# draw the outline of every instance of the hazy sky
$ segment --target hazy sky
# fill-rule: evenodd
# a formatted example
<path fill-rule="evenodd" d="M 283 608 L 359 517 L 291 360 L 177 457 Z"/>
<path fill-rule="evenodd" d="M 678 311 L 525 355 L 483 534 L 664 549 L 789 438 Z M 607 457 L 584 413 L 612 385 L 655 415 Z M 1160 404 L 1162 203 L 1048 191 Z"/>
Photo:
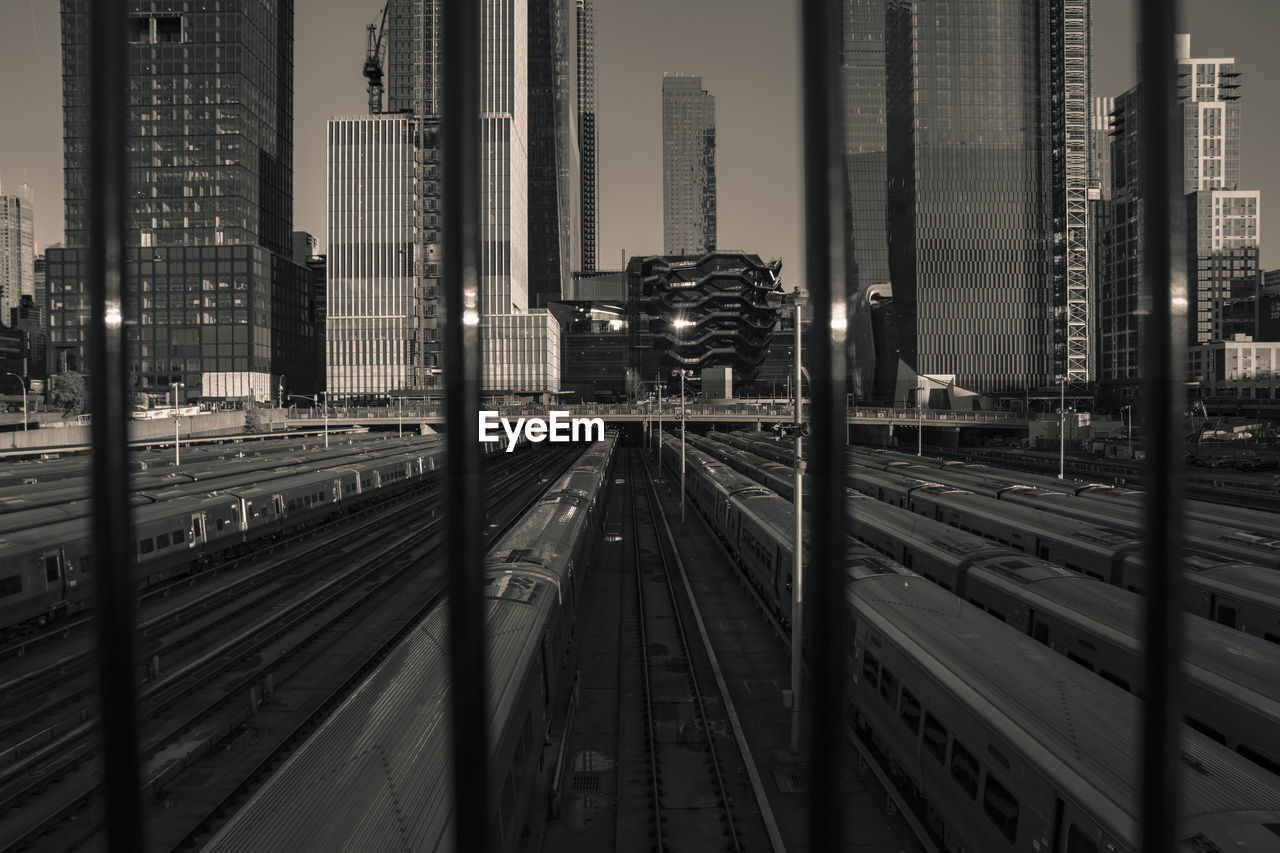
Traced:
<path fill-rule="evenodd" d="M 625 249 L 628 256 L 661 251 L 661 80 L 664 71 L 699 75 L 718 103 L 718 245 L 783 258 L 787 285 L 803 282 L 797 3 L 789 0 L 597 0 L 597 47 L 601 177 L 599 266 L 616 268 Z M 28 181 L 36 193 L 36 238 L 42 246 L 62 239 L 60 32 L 56 0 L 0 0 L 0 181 L 6 186 Z M 295 0 L 295 229 L 312 231 L 324 242 L 325 121 L 331 116 L 366 112 L 363 66 L 365 25 L 375 18 L 383 0 Z M 1278 0 L 1186 0 L 1183 30 L 1192 33 L 1193 56 L 1234 56 L 1244 70 L 1242 188 L 1263 190 L 1264 213 L 1280 209 L 1280 173 L 1272 154 L 1280 134 L 1280 88 L 1265 82 L 1280 79 L 1280 52 L 1274 48 L 1280 25 Z M 1115 96 L 1134 83 L 1134 3 L 1130 0 L 1093 0 L 1093 94 Z M 1263 267 L 1280 266 L 1280 229 L 1263 216 Z"/>

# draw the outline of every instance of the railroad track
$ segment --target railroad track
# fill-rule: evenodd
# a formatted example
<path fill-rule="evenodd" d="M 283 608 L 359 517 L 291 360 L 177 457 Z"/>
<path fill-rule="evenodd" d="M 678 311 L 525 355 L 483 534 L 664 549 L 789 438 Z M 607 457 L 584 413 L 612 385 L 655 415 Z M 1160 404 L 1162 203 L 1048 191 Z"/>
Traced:
<path fill-rule="evenodd" d="M 636 585 L 638 640 L 652 811 L 657 828 L 650 849 L 657 851 L 743 850 L 732 797 L 727 786 L 720 749 L 735 749 L 720 718 L 712 716 L 697 673 L 706 650 L 694 648 L 686 631 L 667 549 L 656 525 L 658 509 L 646 466 L 630 451 L 630 477 L 634 486 L 628 491 Z M 722 710 L 722 699 L 713 701 Z"/>
<path fill-rule="evenodd" d="M 154 796 L 199 757 L 232 734 L 251 712 L 244 710 L 270 692 L 336 642 L 336 628 L 367 623 L 373 613 L 382 615 L 375 602 L 385 603 L 396 594 L 402 575 L 422 584 L 428 574 L 436 590 L 424 595 L 420 589 L 412 601 L 434 598 L 443 586 L 443 571 L 414 572 L 437 552 L 444 519 L 434 519 L 416 528 L 400 530 L 360 556 L 351 567 L 293 601 L 260 617 L 257 622 L 199 654 L 141 692 L 140 716 L 143 721 L 143 796 Z M 97 806 L 100 784 L 96 767 L 95 720 L 85 719 L 0 774 L 0 840 L 4 850 L 40 848 L 70 849 L 90 841 L 99 832 Z M 547 460 L 526 456 L 517 472 L 490 486 L 490 502 L 498 501 L 535 479 Z M 88 817 L 69 824 L 74 831 L 65 832 L 67 817 Z"/>
<path fill-rule="evenodd" d="M 265 556 L 305 541 L 330 525 L 321 522 L 276 539 L 258 539 L 250 551 L 218 557 L 190 570 L 152 582 L 138 593 L 137 602 L 142 606 L 154 601 L 167 598 L 175 591 L 189 587 L 201 581 L 234 571 Z M 0 662 L 25 657 L 30 652 L 53 642 L 65 641 L 82 631 L 87 635 L 92 633 L 93 611 L 88 609 L 57 620 L 45 627 L 6 641 L 0 648 Z M 394 505 L 413 499 L 417 489 L 384 496 L 343 514 L 334 523 L 377 515 Z M 0 697 L 5 696 L 11 685 L 7 682 L 0 682 Z"/>

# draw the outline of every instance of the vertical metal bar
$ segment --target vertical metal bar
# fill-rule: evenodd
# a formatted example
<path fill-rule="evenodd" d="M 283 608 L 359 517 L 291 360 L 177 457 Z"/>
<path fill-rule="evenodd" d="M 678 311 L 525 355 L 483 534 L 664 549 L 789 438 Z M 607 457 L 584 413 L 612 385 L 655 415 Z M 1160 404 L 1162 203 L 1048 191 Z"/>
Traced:
<path fill-rule="evenodd" d="M 126 123 L 128 115 L 126 5 L 124 0 L 95 0 L 89 5 L 90 57 L 88 199 L 89 211 L 88 280 L 91 304 L 89 339 L 92 369 L 90 377 L 94 539 L 100 565 L 96 573 L 96 624 L 99 686 L 107 842 L 108 850 L 134 853 L 144 849 L 138 749 L 139 745 L 135 674 L 134 562 L 128 483 L 126 416 L 126 371 L 122 316 L 125 265 L 126 181 Z"/>
<path fill-rule="evenodd" d="M 844 443 L 843 406 L 847 368 L 845 351 L 846 301 L 847 184 L 841 139 L 844 124 L 839 91 L 842 0 L 804 0 L 801 12 L 804 155 L 805 251 L 808 285 L 814 308 L 811 338 L 813 459 L 842 460 Z M 842 850 L 844 726 L 845 589 L 843 573 L 845 506 L 840 466 L 819 464 L 810 471 L 813 488 L 810 566 L 811 635 L 808 648 L 813 684 L 809 758 L 810 847 L 815 850 Z"/>
<path fill-rule="evenodd" d="M 1142 850 L 1154 852 L 1174 849 L 1180 788 L 1182 565 L 1182 479 L 1178 445 L 1183 420 L 1187 292 L 1181 151 L 1182 125 L 1178 104 L 1174 43 L 1178 4 L 1160 0 L 1142 0 L 1140 13 L 1143 231 L 1143 292 L 1140 296 L 1142 356 L 1142 402 L 1148 430 L 1144 547 L 1148 578 L 1144 635 L 1147 690 L 1142 722 L 1141 812 Z"/>
<path fill-rule="evenodd" d="M 481 151 L 480 31 L 482 3 L 444 2 L 442 11 L 444 68 L 447 81 L 443 90 L 441 131 L 442 249 L 446 314 L 444 343 L 447 429 L 447 484 L 450 622 L 450 656 L 454 742 L 453 752 L 457 850 L 473 851 L 491 849 L 487 689 L 482 581 L 483 490 L 480 448 L 474 431 L 480 406 L 481 376 L 479 324 Z"/>

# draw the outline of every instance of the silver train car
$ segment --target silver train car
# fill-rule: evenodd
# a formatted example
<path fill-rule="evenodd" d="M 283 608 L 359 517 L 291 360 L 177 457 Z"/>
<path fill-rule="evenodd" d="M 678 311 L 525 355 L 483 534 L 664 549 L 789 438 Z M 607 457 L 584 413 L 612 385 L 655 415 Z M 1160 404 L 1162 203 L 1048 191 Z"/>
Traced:
<path fill-rule="evenodd" d="M 1059 655 L 1046 655 L 1042 644 L 910 571 L 849 572 L 848 605 L 853 628 L 848 657 L 849 722 L 879 756 L 923 816 L 940 848 L 950 851 L 1124 853 L 1138 849 L 1137 746 L 1138 699 Z M 1280 844 L 1280 781 L 1207 738 L 1188 730 L 1184 740 L 1186 800 L 1178 829 L 1181 851 L 1265 850 Z M 717 476 L 715 465 L 690 467 L 693 477 Z M 775 496 L 773 514 L 784 519 L 786 502 Z M 729 540 L 700 505 L 721 540 Z M 790 527 L 781 521 L 772 527 L 790 536 Z"/>
<path fill-rule="evenodd" d="M 383 497 L 435 479 L 442 449 L 409 451 L 301 474 L 286 469 L 282 475 L 222 491 L 213 491 L 137 506 L 133 510 L 134 542 L 138 563 L 137 585 L 139 590 L 190 569 L 200 561 L 246 552 L 265 537 L 277 537 L 342 514 L 376 497 Z M 30 511 L 44 515 L 44 523 L 0 535 L 0 633 L 46 623 L 89 606 L 93 596 L 93 576 L 97 551 L 88 517 L 65 519 L 57 506 Z"/>
<path fill-rule="evenodd" d="M 848 475 L 848 483 L 865 494 L 1121 588 L 1141 594 L 1145 592 L 1147 571 L 1137 534 L 1108 527 L 1098 527 L 1042 509 L 1020 505 L 897 474 L 856 467 Z M 1193 553 L 1186 556 L 1188 595 L 1183 603 L 1188 612 L 1275 643 L 1280 643 L 1280 572 L 1254 564 Z"/>
<path fill-rule="evenodd" d="M 444 851 L 454 849 L 447 606 L 442 603 L 433 609 L 354 692 L 204 846 L 206 853 L 239 851 L 382 850 Z M 531 510 L 492 546 L 486 558 L 484 596 L 489 712 L 489 771 L 495 793 L 493 821 L 501 852 L 516 850 L 533 804 L 530 794 L 551 717 L 561 659 L 572 638 L 574 606 L 595 532 L 602 517 L 604 496 L 617 442 L 616 432 L 590 447 Z"/>

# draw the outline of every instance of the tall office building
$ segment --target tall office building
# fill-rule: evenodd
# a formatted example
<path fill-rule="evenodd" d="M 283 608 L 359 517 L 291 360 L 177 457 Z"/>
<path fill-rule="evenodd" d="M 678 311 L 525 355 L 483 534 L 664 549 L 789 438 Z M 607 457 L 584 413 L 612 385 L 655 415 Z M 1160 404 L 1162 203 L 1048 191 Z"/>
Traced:
<path fill-rule="evenodd" d="M 595 0 L 575 0 L 576 12 L 576 28 L 577 120 L 580 169 L 581 258 L 579 271 L 590 272 L 596 270 L 597 260 L 598 207 L 599 186 L 595 51 Z"/>
<path fill-rule="evenodd" d="M 841 76 L 845 114 L 845 157 L 849 180 L 852 251 L 860 288 L 889 281 L 888 241 L 886 223 L 887 211 L 885 35 L 886 0 L 844 0 Z"/>
<path fill-rule="evenodd" d="M 225 0 L 218 4 L 165 5 L 135 0 L 130 5 L 128 164 L 131 191 L 126 214 L 126 288 L 124 309 L 130 370 L 137 378 L 136 390 L 160 395 L 181 383 L 186 397 L 269 399 L 284 393 L 314 394 L 314 336 L 308 270 L 292 262 L 293 0 Z M 60 365 L 76 371 L 92 368 L 86 361 L 88 184 L 89 0 L 62 0 L 66 229 L 67 247 L 46 253 L 51 343 Z"/>
<path fill-rule="evenodd" d="M 0 184 L 0 323 L 10 324 L 12 312 L 17 309 L 23 295 L 35 297 L 35 249 L 33 223 L 33 191 L 24 183 L 9 193 Z"/>
<path fill-rule="evenodd" d="M 1181 150 L 1187 238 L 1188 346 L 1232 338 L 1237 334 L 1252 334 L 1257 301 L 1260 192 L 1239 189 L 1240 159 L 1240 73 L 1232 58 L 1192 58 L 1189 34 L 1177 36 L 1178 94 L 1182 116 L 1183 136 L 1169 141 Z M 1101 295 L 1101 378 L 1107 385 L 1133 389 L 1139 374 L 1140 348 L 1137 319 L 1142 276 L 1141 82 L 1116 99 L 1113 113 L 1111 207 L 1106 274 Z"/>
<path fill-rule="evenodd" d="M 715 98 L 702 88 L 701 77 L 667 76 L 663 78 L 663 186 L 665 255 L 700 256 L 716 249 L 716 143 Z"/>
<path fill-rule="evenodd" d="M 576 54 L 578 13 L 572 0 L 528 0 L 528 177 L 529 305 L 542 308 L 562 298 L 571 281 L 574 265 L 580 262 L 582 229 L 580 176 L 582 172 L 579 142 Z"/>
<path fill-rule="evenodd" d="M 423 389 L 425 368 L 419 344 L 420 284 L 414 269 L 416 196 L 416 122 L 412 116 L 383 115 L 331 119 L 328 125 L 328 175 L 329 185 L 327 297 L 325 302 L 326 374 L 330 398 L 344 400 L 377 398 L 394 391 Z"/>
<path fill-rule="evenodd" d="M 871 288 L 890 291 L 887 227 L 887 209 L 885 35 L 887 0 L 844 0 L 841 78 L 845 117 L 845 160 L 849 184 L 850 237 L 856 292 L 851 295 L 854 307 L 867 302 Z M 868 312 L 850 309 L 849 349 L 852 392 L 861 400 L 890 393 L 882 381 L 877 388 L 876 374 L 885 372 L 883 363 L 877 370 L 876 346 Z"/>
<path fill-rule="evenodd" d="M 440 313 L 439 262 L 440 251 L 439 126 L 442 77 L 440 37 L 442 0 L 391 0 L 387 9 L 386 36 L 387 52 L 385 112 L 414 120 L 414 159 L 419 178 L 414 191 L 416 225 L 414 255 L 418 293 L 416 322 L 402 327 L 407 331 L 413 330 L 413 338 L 403 343 L 420 353 L 421 369 L 410 370 L 406 377 L 412 390 L 429 391 L 440 387 L 441 342 L 439 334 Z"/>
<path fill-rule="evenodd" d="M 1088 0 L 889 0 L 885 37 L 888 199 L 890 239 L 889 260 L 904 362 L 921 374 L 952 376 L 958 386 L 990 394 L 1017 394 L 1052 383 L 1062 372 L 1081 382 L 1087 377 Z"/>
<path fill-rule="evenodd" d="M 558 383 L 558 333 L 546 331 L 555 321 L 543 312 L 529 310 L 567 279 L 576 245 L 573 241 L 576 186 L 572 154 L 573 75 L 568 53 L 576 17 L 567 0 L 484 0 L 481 10 L 481 203 L 482 241 L 480 289 L 481 339 L 486 391 L 555 391 Z M 439 387 L 440 353 L 437 304 L 439 289 L 439 129 L 442 76 L 440 34 L 441 0 L 393 0 L 387 12 L 387 112 L 416 120 L 417 130 L 414 156 L 419 178 L 416 187 L 414 248 L 423 359 L 422 388 Z M 530 180 L 554 193 L 544 206 L 530 206 Z M 513 334 L 537 337 L 524 348 L 507 346 Z M 540 244 L 536 239 L 567 224 L 569 239 L 562 244 L 560 231 Z M 527 352 L 536 354 L 536 368 L 516 363 Z M 336 275 L 338 260 L 330 249 L 330 276 Z M 329 316 L 337 309 L 330 291 Z M 532 289 L 535 274 L 542 289 Z"/>

